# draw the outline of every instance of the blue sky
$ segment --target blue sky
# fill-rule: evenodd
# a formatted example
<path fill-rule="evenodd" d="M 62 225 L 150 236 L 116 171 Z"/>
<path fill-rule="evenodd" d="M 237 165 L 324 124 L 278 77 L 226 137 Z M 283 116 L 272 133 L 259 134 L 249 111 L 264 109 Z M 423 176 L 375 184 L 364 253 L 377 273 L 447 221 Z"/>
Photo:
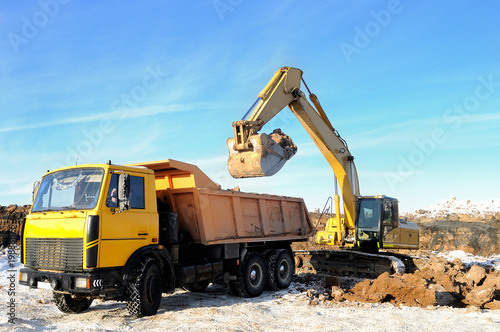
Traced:
<path fill-rule="evenodd" d="M 26 2 L 2 0 L 0 9 L 0 204 L 30 204 L 32 183 L 48 169 L 79 163 L 131 163 L 171 158 L 196 164 L 224 189 L 240 186 L 241 190 L 304 197 L 310 210 L 321 207 L 334 192 L 332 171 L 305 131 L 287 108 L 263 128 L 268 133 L 278 126 L 293 138 L 300 151 L 279 173 L 269 178 L 234 180 L 226 170 L 227 150 L 225 142 L 232 134 L 231 122 L 240 119 L 278 68 L 288 66 L 301 68 L 309 87 L 319 98 L 332 123 L 348 143 L 357 165 L 362 195 L 384 194 L 399 198 L 401 211 L 413 211 L 453 196 L 473 200 L 499 199 L 500 129 L 500 4 L 493 1 L 478 2 L 468 1 L 327 1 L 314 3 L 302 1 L 248 1 L 242 0 L 106 2 L 92 1 L 45 0 Z"/>

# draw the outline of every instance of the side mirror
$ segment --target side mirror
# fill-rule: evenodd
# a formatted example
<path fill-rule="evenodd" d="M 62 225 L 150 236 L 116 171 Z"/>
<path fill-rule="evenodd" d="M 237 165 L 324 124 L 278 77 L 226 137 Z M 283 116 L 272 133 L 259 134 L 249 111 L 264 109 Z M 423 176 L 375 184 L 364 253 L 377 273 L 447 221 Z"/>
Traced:
<path fill-rule="evenodd" d="M 33 184 L 32 198 L 32 202 L 34 203 L 34 199 L 36 192 L 37 192 L 40 185 L 40 181 L 35 181 Z"/>
<path fill-rule="evenodd" d="M 126 211 L 130 209 L 130 177 L 128 174 L 122 173 L 124 174 L 119 174 L 118 183 L 118 193 L 119 207 L 119 211 L 122 212 Z"/>

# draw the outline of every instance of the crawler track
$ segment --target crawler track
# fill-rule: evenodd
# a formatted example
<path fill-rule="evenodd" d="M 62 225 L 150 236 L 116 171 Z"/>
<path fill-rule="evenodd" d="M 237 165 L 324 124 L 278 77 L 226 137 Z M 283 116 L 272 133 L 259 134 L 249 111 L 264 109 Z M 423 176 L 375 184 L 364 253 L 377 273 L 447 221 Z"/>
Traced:
<path fill-rule="evenodd" d="M 294 251 L 296 267 L 297 272 L 322 274 L 332 276 L 353 276 L 367 278 L 375 278 L 386 271 L 390 274 L 397 273 L 413 272 L 416 268 L 416 264 L 411 256 L 405 255 L 382 252 L 375 254 L 351 250 L 298 250 Z"/>

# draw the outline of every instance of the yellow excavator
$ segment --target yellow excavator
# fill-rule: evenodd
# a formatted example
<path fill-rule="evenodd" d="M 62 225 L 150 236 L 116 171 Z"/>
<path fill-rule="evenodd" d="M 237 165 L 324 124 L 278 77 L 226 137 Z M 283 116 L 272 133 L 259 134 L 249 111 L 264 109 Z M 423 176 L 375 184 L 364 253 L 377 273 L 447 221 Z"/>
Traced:
<path fill-rule="evenodd" d="M 242 119 L 233 123 L 234 137 L 227 140 L 227 145 L 229 150 L 228 171 L 235 178 L 270 176 L 278 172 L 288 160 L 296 154 L 297 148 L 291 139 L 278 128 L 269 135 L 259 132 L 263 126 L 287 106 L 297 118 L 333 169 L 335 176 L 335 216 L 327 220 L 324 230 L 317 231 L 315 239 L 317 244 L 335 245 L 347 250 L 329 250 L 299 251 L 295 252 L 297 262 L 299 266 L 305 264 L 316 271 L 337 274 L 377 275 L 388 270 L 401 273 L 404 265 L 394 252 L 389 256 L 382 253 L 378 253 L 379 249 L 419 249 L 419 230 L 416 224 L 399 218 L 397 200 L 384 195 L 370 196 L 361 196 L 356 168 L 347 144 L 330 122 L 316 95 L 311 93 L 302 77 L 303 73 L 300 69 L 289 67 L 282 67 L 275 73 L 273 78 L 259 94 L 256 101 Z M 337 191 L 339 186 L 343 203 L 344 217 L 341 216 L 340 196 Z M 309 101 L 301 89 L 301 81 L 309 93 Z"/>

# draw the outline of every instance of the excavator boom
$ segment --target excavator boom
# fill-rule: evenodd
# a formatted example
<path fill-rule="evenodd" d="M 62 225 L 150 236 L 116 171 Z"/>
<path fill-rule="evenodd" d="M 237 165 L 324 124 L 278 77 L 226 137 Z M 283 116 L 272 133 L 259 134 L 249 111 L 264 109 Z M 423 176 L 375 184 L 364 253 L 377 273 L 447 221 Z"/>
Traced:
<path fill-rule="evenodd" d="M 262 127 L 284 108 L 288 106 L 318 147 L 334 171 L 337 180 L 340 186 L 344 202 L 345 217 L 345 226 L 353 232 L 357 197 L 359 193 L 358 177 L 353 157 L 350 153 L 346 143 L 330 123 L 316 96 L 311 93 L 309 97 L 316 108 L 311 105 L 301 90 L 302 72 L 299 68 L 283 67 L 276 72 L 271 80 L 259 94 L 255 107 L 250 109 L 251 113 L 248 118 L 233 123 L 234 137 L 227 140 L 227 144 L 229 152 L 228 167 L 229 173 L 236 178 L 267 176 L 273 175 L 280 170 L 283 166 L 296 152 L 297 148 L 290 138 L 278 129 L 269 135 L 258 132 Z M 340 233 L 340 215 L 337 213 L 337 228 Z M 339 232 L 338 241 L 341 237 Z"/>

